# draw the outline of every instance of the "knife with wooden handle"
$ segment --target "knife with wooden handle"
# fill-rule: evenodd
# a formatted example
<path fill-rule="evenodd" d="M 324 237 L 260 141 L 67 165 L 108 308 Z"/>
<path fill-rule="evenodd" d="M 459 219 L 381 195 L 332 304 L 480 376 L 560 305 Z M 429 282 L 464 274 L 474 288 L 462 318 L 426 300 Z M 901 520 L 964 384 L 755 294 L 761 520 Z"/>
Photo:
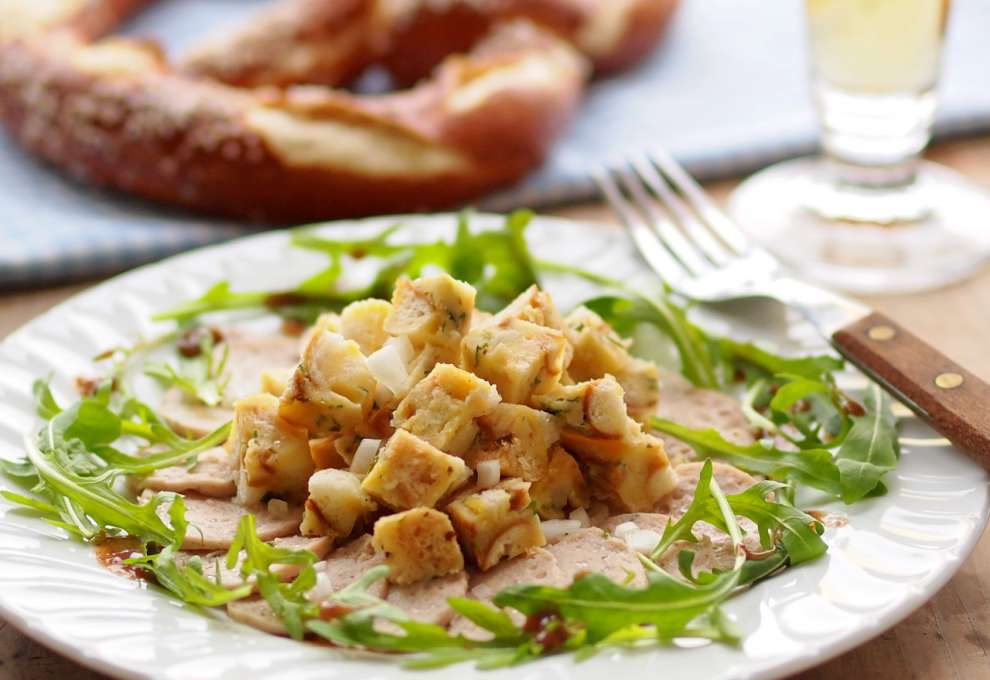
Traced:
<path fill-rule="evenodd" d="M 953 443 L 973 456 L 986 467 L 990 467 L 990 385 L 974 375 L 884 315 L 874 312 L 834 331 L 830 339 L 839 352 L 872 378 L 884 386 Z"/>
<path fill-rule="evenodd" d="M 990 468 L 990 385 L 974 375 L 886 316 L 845 297 L 789 277 L 781 288 L 785 293 L 780 296 L 812 322 L 837 351 L 869 377 L 877 382 L 960 449 L 972 456 L 985 467 Z"/>

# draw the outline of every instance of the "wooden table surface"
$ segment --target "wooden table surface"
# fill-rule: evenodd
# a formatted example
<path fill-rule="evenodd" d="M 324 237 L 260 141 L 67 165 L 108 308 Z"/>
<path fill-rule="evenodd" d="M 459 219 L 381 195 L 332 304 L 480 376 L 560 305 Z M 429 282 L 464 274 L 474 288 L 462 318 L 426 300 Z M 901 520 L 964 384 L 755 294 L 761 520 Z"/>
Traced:
<path fill-rule="evenodd" d="M 990 677 L 990 533 L 985 533 L 973 554 L 957 574 L 933 599 L 898 625 L 856 649 L 800 676 L 802 680 L 865 678 L 873 680 L 965 680 Z M 990 380 L 990 267 L 972 279 L 947 289 L 903 297 L 869 296 L 866 301 L 922 337 L 984 379 Z M 38 680 L 54 678 L 104 678 L 45 649 L 0 620 L 0 680 Z M 87 285 L 72 285 L 53 289 L 5 295 L 0 300 L 0 338 L 5 336 L 26 321 Z M 938 145 L 929 155 L 934 160 L 952 166 L 990 189 L 990 137 Z M 562 215 L 594 220 L 609 220 L 603 206 L 582 206 L 559 211 Z M 710 187 L 717 196 L 724 197 L 734 184 L 729 182 Z M 981 215 L 983 229 L 990 215 Z"/>

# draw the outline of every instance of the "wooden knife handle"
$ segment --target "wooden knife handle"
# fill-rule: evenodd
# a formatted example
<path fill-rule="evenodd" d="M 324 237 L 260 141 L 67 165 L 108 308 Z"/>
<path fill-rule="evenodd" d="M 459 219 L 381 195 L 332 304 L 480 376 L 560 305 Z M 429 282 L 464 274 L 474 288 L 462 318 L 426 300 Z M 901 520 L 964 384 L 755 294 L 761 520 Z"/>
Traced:
<path fill-rule="evenodd" d="M 990 385 L 977 377 L 884 315 L 872 312 L 867 316 L 834 332 L 832 339 L 838 350 L 867 374 L 903 395 L 922 411 L 922 415 L 938 432 L 990 469 Z"/>

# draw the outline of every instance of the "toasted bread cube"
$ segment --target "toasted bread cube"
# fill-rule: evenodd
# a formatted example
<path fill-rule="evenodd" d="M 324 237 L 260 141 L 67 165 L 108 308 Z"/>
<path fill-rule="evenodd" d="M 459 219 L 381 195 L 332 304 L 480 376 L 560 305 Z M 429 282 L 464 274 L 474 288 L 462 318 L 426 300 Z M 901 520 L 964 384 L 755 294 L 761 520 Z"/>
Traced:
<path fill-rule="evenodd" d="M 568 347 L 565 337 L 560 331 L 526 321 L 510 318 L 499 324 L 490 323 L 471 330 L 465 338 L 462 346 L 461 365 L 495 385 L 504 402 L 523 404 L 529 403 L 531 395 L 545 392 L 554 388 L 559 382 L 568 358 Z"/>
<path fill-rule="evenodd" d="M 393 413 L 392 422 L 393 427 L 406 430 L 446 453 L 462 456 L 467 453 L 478 432 L 477 418 L 491 413 L 499 402 L 499 395 L 494 387 L 478 377 L 449 364 L 437 364 L 426 378 L 419 382 L 399 404 Z"/>
<path fill-rule="evenodd" d="M 362 489 L 360 477 L 349 471 L 330 468 L 317 471 L 311 477 L 308 484 L 309 496 L 305 503 L 303 520 L 300 529 L 303 535 L 310 536 L 331 535 L 338 538 L 348 537 L 357 525 L 362 524 L 369 515 L 377 510 L 377 506 L 373 499 Z"/>
<path fill-rule="evenodd" d="M 469 285 L 458 281 L 446 274 L 421 277 L 413 281 L 403 277 L 396 282 L 392 300 L 392 308 L 384 323 L 385 330 L 392 335 L 407 335 L 417 349 L 431 344 L 438 348 L 440 360 L 453 362 L 457 357 L 462 337 L 469 328 L 475 304 L 476 290 Z"/>
<path fill-rule="evenodd" d="M 475 308 L 472 314 L 469 329 L 489 322 L 494 317 L 491 313 Z"/>
<path fill-rule="evenodd" d="M 550 447 L 560 438 L 560 426 L 550 414 L 522 405 L 501 403 L 491 413 L 478 419 L 481 430 L 478 440 L 469 457 L 470 464 L 475 468 L 479 462 L 496 459 L 500 461 L 500 469 L 503 476 L 520 478 L 526 481 L 535 481 L 546 475 Z"/>
<path fill-rule="evenodd" d="M 416 508 L 380 518 L 374 525 L 373 544 L 376 550 L 383 553 L 385 564 L 390 567 L 388 581 L 397 584 L 409 584 L 459 572 L 464 568 L 463 556 L 457 542 L 456 534 L 447 515 L 433 508 Z"/>
<path fill-rule="evenodd" d="M 285 370 L 268 370 L 262 371 L 260 378 L 261 384 L 261 392 L 270 394 L 279 398 L 284 393 L 287 386 L 292 375 L 292 369 Z"/>
<path fill-rule="evenodd" d="M 493 322 L 498 324 L 510 319 L 517 319 L 559 330 L 564 329 L 564 320 L 555 306 L 550 295 L 539 289 L 536 285 L 532 285 L 493 317 Z"/>
<path fill-rule="evenodd" d="M 608 375 L 602 378 L 571 385 L 561 385 L 544 395 L 534 395 L 534 405 L 556 417 L 564 427 L 592 437 L 622 437 L 628 428 L 628 417 L 622 388 L 613 376 Z"/>
<path fill-rule="evenodd" d="M 340 334 L 344 337 L 357 342 L 361 350 L 365 355 L 369 355 L 381 348 L 390 336 L 384 329 L 385 320 L 391 311 L 392 306 L 388 301 L 376 299 L 367 299 L 351 303 L 341 311 L 338 324 Z"/>
<path fill-rule="evenodd" d="M 318 327 L 312 337 L 281 398 L 280 415 L 297 426 L 306 428 L 313 437 L 346 434 L 354 431 L 360 424 L 371 407 L 378 384 L 369 371 L 366 360 L 356 342 L 345 339 L 340 335 Z"/>
<path fill-rule="evenodd" d="M 237 463 L 237 499 L 243 506 L 259 502 L 268 493 L 286 500 L 300 502 L 306 497 L 307 482 L 314 469 L 310 453 L 307 431 L 288 422 L 279 415 L 279 400 L 270 394 L 259 394 L 238 401 L 235 405 L 233 424 L 227 446 Z"/>
<path fill-rule="evenodd" d="M 574 350 L 573 358 L 568 368 L 568 374 L 577 381 L 593 380 L 609 374 L 615 377 L 624 390 L 624 397 L 631 415 L 642 421 L 654 412 L 659 401 L 659 388 L 658 371 L 654 363 L 631 356 L 628 351 L 630 341 L 621 339 L 601 317 L 587 308 L 581 307 L 572 312 L 565 320 L 565 333 Z"/>
<path fill-rule="evenodd" d="M 642 431 L 623 439 L 624 447 L 619 462 L 612 464 L 588 463 L 589 479 L 594 497 L 606 500 L 614 512 L 650 512 L 654 510 L 658 501 L 672 491 L 677 483 L 677 477 L 668 460 L 661 440 Z"/>
<path fill-rule="evenodd" d="M 625 369 L 632 358 L 628 351 L 629 342 L 622 340 L 600 316 L 586 307 L 579 307 L 566 316 L 564 331 L 568 340 L 573 348 L 573 357 L 568 369 L 569 374 L 579 382 L 600 378 L 607 374 L 615 376 Z"/>
<path fill-rule="evenodd" d="M 627 366 L 615 376 L 622 387 L 624 392 L 624 398 L 631 416 L 643 423 L 650 417 L 655 414 L 660 400 L 659 376 L 657 366 L 652 362 L 633 358 Z"/>
<path fill-rule="evenodd" d="M 431 372 L 438 362 L 439 353 L 436 347 L 429 345 L 417 350 L 404 335 L 389 340 L 381 351 L 369 358 L 369 366 L 378 371 L 387 371 L 390 377 L 388 385 L 380 383 L 376 400 L 380 406 L 390 412 L 409 392 L 417 384 Z"/>
<path fill-rule="evenodd" d="M 577 462 L 562 446 L 555 446 L 551 452 L 547 472 L 544 477 L 532 484 L 530 494 L 535 503 L 538 514 L 544 519 L 561 519 L 565 517 L 565 508 L 573 509 L 587 507 L 590 503 L 589 488 Z"/>
<path fill-rule="evenodd" d="M 379 453 L 377 460 L 361 485 L 363 490 L 384 504 L 394 509 L 403 510 L 419 507 L 434 507 L 440 499 L 467 481 L 471 473 L 462 459 L 446 454 L 425 441 L 403 430 L 397 430 Z"/>
<path fill-rule="evenodd" d="M 330 312 L 324 312 L 319 315 L 314 324 L 303 331 L 300 336 L 299 353 L 302 355 L 318 330 L 323 329 L 330 332 L 339 333 L 339 317 L 336 313 Z"/>
<path fill-rule="evenodd" d="M 546 543 L 539 520 L 532 508 L 529 492 L 530 483 L 516 479 L 506 479 L 491 488 L 462 496 L 448 505 L 447 510 L 463 546 L 480 569 L 487 570 L 496 565 L 500 560 L 514 557 L 533 547 L 539 547 Z"/>
<path fill-rule="evenodd" d="M 323 438 L 311 439 L 309 443 L 310 455 L 317 470 L 330 468 L 339 469 L 346 469 L 349 465 L 349 460 L 344 457 L 338 447 L 338 441 L 342 438 L 336 437 L 321 437 Z"/>

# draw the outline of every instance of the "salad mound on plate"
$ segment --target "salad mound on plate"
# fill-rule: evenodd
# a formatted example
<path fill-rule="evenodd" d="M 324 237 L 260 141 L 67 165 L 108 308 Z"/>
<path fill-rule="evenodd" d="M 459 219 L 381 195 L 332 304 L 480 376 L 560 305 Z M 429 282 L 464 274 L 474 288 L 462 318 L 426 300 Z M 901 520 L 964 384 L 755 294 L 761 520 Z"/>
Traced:
<path fill-rule="evenodd" d="M 797 508 L 799 486 L 851 502 L 883 491 L 882 477 L 897 462 L 897 433 L 881 392 L 874 388 L 860 404 L 837 388 L 833 375 L 842 362 L 829 356 L 787 357 L 703 331 L 669 295 L 636 293 L 620 283 L 574 267 L 532 260 L 524 242 L 525 215 L 513 215 L 502 229 L 474 233 L 463 219 L 453 242 L 394 244 L 395 227 L 361 241 L 328 240 L 308 230 L 293 235 L 294 244 L 329 254 L 329 267 L 290 291 L 234 292 L 222 281 L 200 298 L 161 315 L 178 326 L 158 339 L 100 357 L 113 363 L 102 380 L 84 381 L 82 399 L 63 409 L 43 381 L 34 389 L 44 428 L 26 441 L 27 457 L 2 468 L 36 494 L 2 493 L 85 541 L 130 540 L 123 564 L 192 605 L 225 606 L 231 618 L 275 634 L 321 638 L 343 647 L 410 653 L 409 666 L 430 667 L 470 660 L 494 668 L 564 650 L 586 655 L 608 645 L 640 645 L 693 637 L 732 643 L 739 635 L 719 605 L 748 584 L 825 553 L 822 522 Z M 601 287 L 603 294 L 563 314 L 537 280 L 537 272 L 582 278 Z M 622 337 L 646 326 L 670 340 L 679 358 L 679 374 L 634 353 L 645 343 Z M 367 288 L 344 289 L 339 279 L 345 265 L 375 258 L 373 281 Z M 282 328 L 260 332 L 231 311 L 258 310 L 283 316 Z M 155 408 L 134 396 L 135 372 L 163 387 Z"/>

